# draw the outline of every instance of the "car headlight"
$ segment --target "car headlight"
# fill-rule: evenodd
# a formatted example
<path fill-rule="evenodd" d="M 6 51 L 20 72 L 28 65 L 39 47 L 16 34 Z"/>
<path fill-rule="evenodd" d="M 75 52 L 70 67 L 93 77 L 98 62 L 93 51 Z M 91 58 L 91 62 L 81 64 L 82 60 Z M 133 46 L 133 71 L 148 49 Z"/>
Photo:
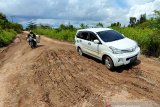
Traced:
<path fill-rule="evenodd" d="M 111 46 L 109 48 L 111 49 L 114 54 L 122 54 L 123 52 L 121 50 Z"/>
<path fill-rule="evenodd" d="M 134 47 L 138 48 L 139 47 L 137 42 L 136 41 L 136 46 Z"/>
<path fill-rule="evenodd" d="M 137 48 L 139 48 L 137 41 L 136 44 L 134 48 L 134 52 Z"/>

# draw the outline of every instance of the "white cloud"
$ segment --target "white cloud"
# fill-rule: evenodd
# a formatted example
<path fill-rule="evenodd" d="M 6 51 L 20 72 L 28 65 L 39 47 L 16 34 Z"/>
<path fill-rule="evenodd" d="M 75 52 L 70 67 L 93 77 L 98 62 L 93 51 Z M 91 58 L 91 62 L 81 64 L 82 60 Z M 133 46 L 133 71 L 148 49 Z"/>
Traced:
<path fill-rule="evenodd" d="M 135 5 L 131 7 L 127 16 L 128 17 L 135 16 L 133 17 L 138 17 L 142 14 L 146 13 L 148 15 L 152 15 L 154 11 L 155 10 L 160 9 L 160 0 L 157 0 L 147 3 L 139 5 Z"/>
<path fill-rule="evenodd" d="M 136 16 L 145 12 L 152 13 L 148 11 L 150 11 L 155 10 L 153 9 L 158 8 L 158 4 L 160 0 L 122 0 L 124 1 L 116 0 L 111 0 L 113 1 L 107 0 L 57 0 L 0 0 L 0 11 L 3 12 L 9 16 L 15 16 L 17 22 L 24 24 L 24 23 L 34 19 L 36 22 L 45 23 L 56 25 L 63 23 L 69 23 L 77 25 L 81 23 L 92 24 L 99 22 L 103 22 L 109 24 L 109 23 L 118 22 L 118 21 L 122 23 L 123 24 L 127 24 L 128 22 L 128 17 L 133 15 L 137 15 Z M 17 19 L 20 18 L 24 20 Z"/>
<path fill-rule="evenodd" d="M 126 3 L 130 6 L 138 5 L 142 5 L 146 3 L 153 2 L 155 0 L 126 0 Z"/>

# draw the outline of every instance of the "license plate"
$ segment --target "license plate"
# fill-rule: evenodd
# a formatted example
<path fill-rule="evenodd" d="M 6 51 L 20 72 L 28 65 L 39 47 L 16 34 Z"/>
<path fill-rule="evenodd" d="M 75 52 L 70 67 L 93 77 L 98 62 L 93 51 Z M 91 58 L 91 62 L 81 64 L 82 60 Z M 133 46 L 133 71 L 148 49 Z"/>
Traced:
<path fill-rule="evenodd" d="M 135 62 L 137 60 L 137 56 L 134 57 L 130 59 L 130 63 Z"/>

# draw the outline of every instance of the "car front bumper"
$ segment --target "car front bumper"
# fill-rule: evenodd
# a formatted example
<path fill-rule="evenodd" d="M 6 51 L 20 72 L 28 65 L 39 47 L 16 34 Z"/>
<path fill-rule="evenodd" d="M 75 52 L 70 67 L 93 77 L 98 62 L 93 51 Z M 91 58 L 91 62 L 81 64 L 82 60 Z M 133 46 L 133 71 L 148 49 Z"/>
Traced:
<path fill-rule="evenodd" d="M 132 62 L 133 62 L 139 58 L 140 54 L 140 48 L 138 47 L 134 52 L 119 54 L 114 54 L 112 57 L 113 62 L 115 67 L 123 65 L 126 65 Z"/>

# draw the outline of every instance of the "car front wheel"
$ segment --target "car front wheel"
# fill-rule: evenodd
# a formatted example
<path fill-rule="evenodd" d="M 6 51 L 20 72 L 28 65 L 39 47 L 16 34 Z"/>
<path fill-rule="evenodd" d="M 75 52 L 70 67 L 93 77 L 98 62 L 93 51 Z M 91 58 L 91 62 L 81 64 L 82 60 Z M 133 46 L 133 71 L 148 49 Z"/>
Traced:
<path fill-rule="evenodd" d="M 112 59 L 110 57 L 106 56 L 104 60 L 105 64 L 106 67 L 110 70 L 111 70 L 115 67 L 114 66 Z"/>
<path fill-rule="evenodd" d="M 78 48 L 78 52 L 80 56 L 81 55 L 82 57 L 83 53 L 82 50 L 80 49 L 82 48 Z"/>

